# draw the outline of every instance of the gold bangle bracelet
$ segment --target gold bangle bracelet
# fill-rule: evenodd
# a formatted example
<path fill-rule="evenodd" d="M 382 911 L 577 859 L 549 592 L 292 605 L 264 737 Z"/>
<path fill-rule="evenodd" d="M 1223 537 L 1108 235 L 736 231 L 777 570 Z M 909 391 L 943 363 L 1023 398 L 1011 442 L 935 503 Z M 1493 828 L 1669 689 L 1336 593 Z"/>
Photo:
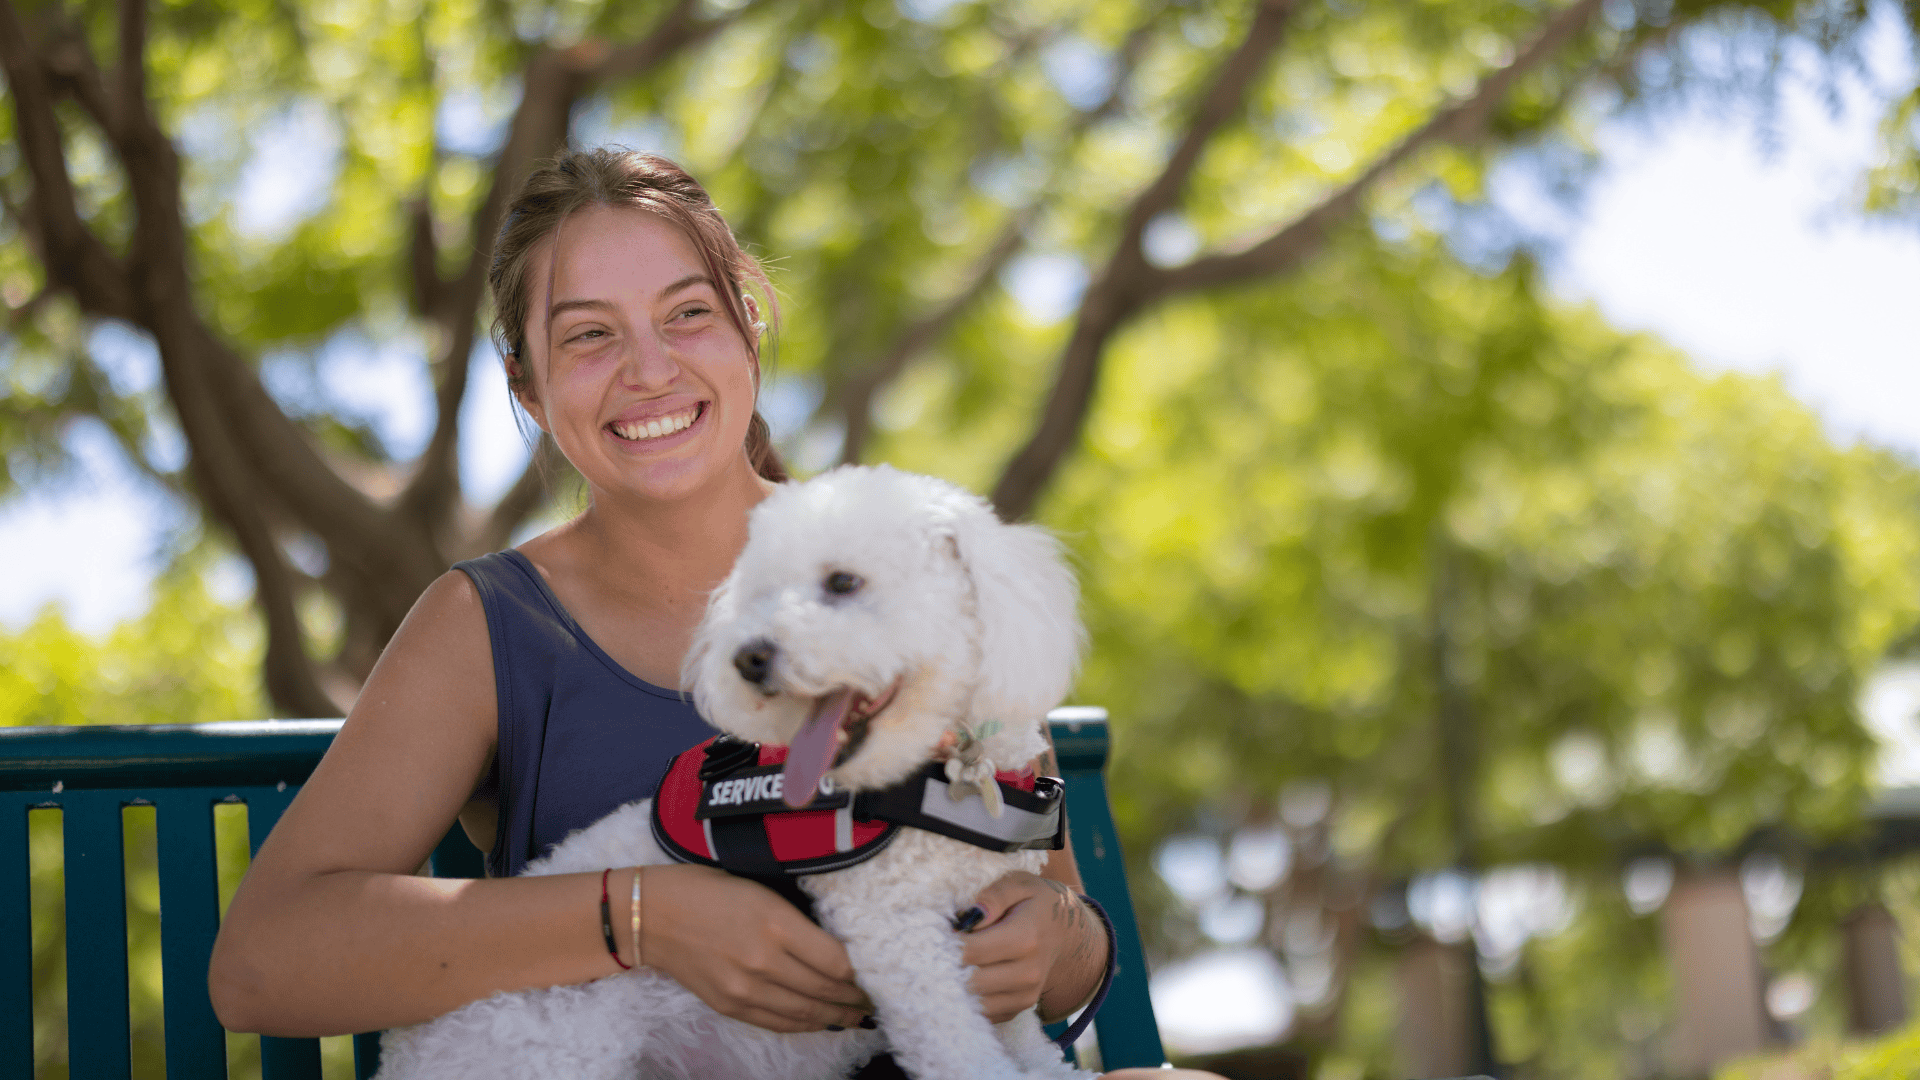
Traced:
<path fill-rule="evenodd" d="M 636 967 L 644 963 L 641 944 L 642 902 L 643 898 L 641 869 L 637 867 L 633 870 L 631 901 L 630 924 Z"/>

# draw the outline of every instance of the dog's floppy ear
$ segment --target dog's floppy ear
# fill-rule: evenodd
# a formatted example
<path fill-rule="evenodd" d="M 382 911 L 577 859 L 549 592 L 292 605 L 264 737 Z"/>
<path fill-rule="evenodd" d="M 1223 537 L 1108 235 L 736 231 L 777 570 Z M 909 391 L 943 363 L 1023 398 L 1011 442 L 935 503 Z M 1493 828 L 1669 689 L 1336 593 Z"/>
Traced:
<path fill-rule="evenodd" d="M 948 522 L 954 552 L 973 585 L 981 631 L 982 677 L 974 698 L 974 717 L 1010 723 L 1036 720 L 1063 699 L 1071 686 L 1085 636 L 1077 612 L 1077 589 L 1058 542 L 1039 526 L 1003 524 L 986 504 L 976 501 Z"/>
<path fill-rule="evenodd" d="M 707 608 L 683 658 L 680 675 L 680 684 L 693 698 L 697 709 L 704 718 L 712 715 L 711 710 L 723 675 L 715 670 L 714 653 L 718 645 L 715 639 L 719 626 L 734 616 L 734 594 L 737 574 L 731 573 L 709 596 Z"/>

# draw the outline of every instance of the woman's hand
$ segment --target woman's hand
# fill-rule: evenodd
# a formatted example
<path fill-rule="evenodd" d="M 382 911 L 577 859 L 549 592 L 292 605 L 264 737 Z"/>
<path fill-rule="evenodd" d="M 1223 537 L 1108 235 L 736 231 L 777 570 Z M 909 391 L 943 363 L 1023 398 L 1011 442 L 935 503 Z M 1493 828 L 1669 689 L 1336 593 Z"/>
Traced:
<path fill-rule="evenodd" d="M 989 1019 L 999 1024 L 1038 1004 L 1043 1019 L 1054 1020 L 1071 1013 L 1091 996 L 1105 971 L 1107 942 L 1099 921 L 1065 884 L 1033 874 L 1015 871 L 987 887 L 975 899 L 982 913 L 966 940 L 962 961 L 977 968 L 972 984 Z"/>
<path fill-rule="evenodd" d="M 841 943 L 808 920 L 786 900 L 757 883 L 702 865 L 644 867 L 643 961 L 669 975 L 719 1013 L 769 1030 L 790 1033 L 855 1026 L 872 1012 Z"/>

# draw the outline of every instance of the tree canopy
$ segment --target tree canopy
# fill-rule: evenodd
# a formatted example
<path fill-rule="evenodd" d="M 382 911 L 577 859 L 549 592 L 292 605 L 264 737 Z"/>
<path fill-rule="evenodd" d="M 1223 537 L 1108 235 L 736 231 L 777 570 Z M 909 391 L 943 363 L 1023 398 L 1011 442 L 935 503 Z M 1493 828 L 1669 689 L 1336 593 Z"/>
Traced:
<path fill-rule="evenodd" d="M 502 203 L 532 161 L 590 128 L 668 151 L 702 175 L 743 236 L 775 259 L 790 313 L 779 357 L 812 405 L 806 433 L 850 460 L 888 452 L 881 406 L 902 394 L 902 376 L 948 371 L 955 405 L 979 413 L 966 449 L 1005 514 L 1030 515 L 1080 438 L 1116 334 L 1148 312 L 1238 285 L 1279 283 L 1316 260 L 1342 226 L 1392 209 L 1435 178 L 1470 197 L 1488 150 L 1567 131 L 1570 117 L 1698 79 L 1763 83 L 1795 40 L 1844 60 L 1866 16 L 1862 6 L 1764 3 L 1533 4 L 1073 3 L 574 3 L 239 5 L 46 2 L 0 8 L 0 60 L 7 78 L 3 289 L 9 310 L 8 483 L 60 457 L 60 428 L 75 415 L 104 422 L 155 480 L 182 491 L 252 564 L 267 630 L 266 684 L 279 709 L 319 715 L 338 707 L 321 686 L 352 687 L 425 583 L 457 558 L 498 547 L 551 496 L 536 467 L 491 507 L 468 506 L 460 486 L 457 431 L 484 316 L 483 276 Z M 432 430 L 415 447 L 390 447 L 355 410 L 287 373 L 375 346 L 400 342 L 432 375 Z M 277 123 L 336 148 L 320 207 L 285 230 L 251 228 L 234 197 L 262 151 L 231 135 Z M 90 355 L 88 329 L 106 319 L 136 328 L 159 354 L 158 386 L 128 386 Z M 1005 301 L 1009 276 L 1051 267 L 1072 296 L 1060 325 L 1035 328 Z M 1693 26 L 1732 30 L 1747 46 L 1731 63 L 1695 64 L 1685 45 Z M 299 616 L 310 595 L 338 608 L 343 630 L 323 641 Z"/>

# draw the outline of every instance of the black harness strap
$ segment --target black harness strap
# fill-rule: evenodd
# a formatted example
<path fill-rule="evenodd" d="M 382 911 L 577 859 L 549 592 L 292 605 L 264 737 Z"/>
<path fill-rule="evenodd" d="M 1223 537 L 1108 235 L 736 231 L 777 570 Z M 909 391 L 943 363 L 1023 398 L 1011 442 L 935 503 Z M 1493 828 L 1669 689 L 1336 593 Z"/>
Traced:
<path fill-rule="evenodd" d="M 762 823 L 757 816 L 713 818 L 709 825 L 715 857 L 729 871 L 743 876 L 758 877 L 784 876 L 782 868 L 774 854 Z"/>

